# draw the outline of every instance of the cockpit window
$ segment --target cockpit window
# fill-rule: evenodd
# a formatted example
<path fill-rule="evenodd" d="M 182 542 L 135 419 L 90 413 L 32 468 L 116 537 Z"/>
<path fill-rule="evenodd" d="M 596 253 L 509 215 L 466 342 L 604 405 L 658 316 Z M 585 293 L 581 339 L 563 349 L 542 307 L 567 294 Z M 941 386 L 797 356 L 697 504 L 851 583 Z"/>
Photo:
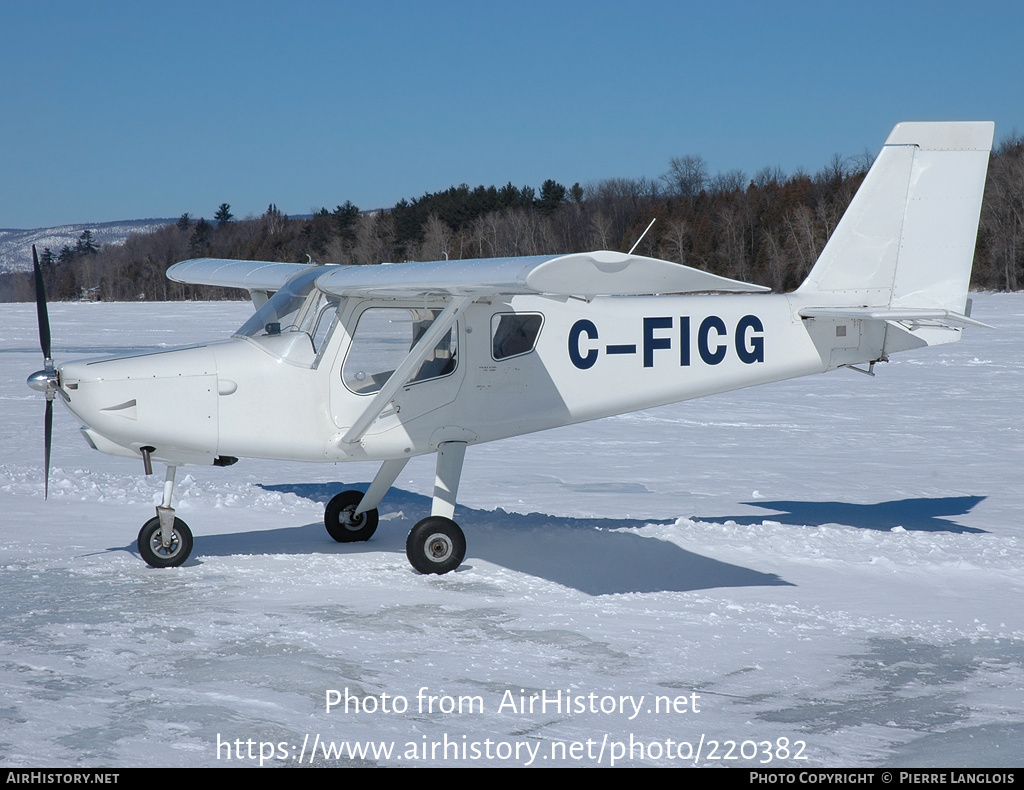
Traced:
<path fill-rule="evenodd" d="M 357 394 L 371 394 L 379 391 L 440 313 L 441 309 L 423 308 L 376 307 L 367 309 L 360 315 L 351 344 L 342 369 L 342 379 L 348 389 Z M 455 370 L 457 363 L 457 325 L 453 325 L 441 338 L 406 383 L 413 384 L 448 375 Z"/>
<path fill-rule="evenodd" d="M 491 322 L 492 346 L 492 356 L 496 361 L 522 355 L 531 352 L 535 347 L 543 321 L 542 315 L 529 313 L 507 313 L 493 315 Z"/>
<path fill-rule="evenodd" d="M 271 353 L 289 362 L 302 366 L 313 366 L 334 325 L 340 299 L 316 289 L 315 280 L 324 272 L 319 269 L 312 269 L 292 279 L 260 308 L 238 331 L 235 336 L 248 338 L 262 346 Z"/>
<path fill-rule="evenodd" d="M 304 315 L 299 324 L 299 331 L 304 331 L 309 335 L 315 352 L 319 353 L 330 334 L 336 317 L 340 301 L 338 297 L 334 297 L 317 290 L 315 294 L 316 299 L 311 298 Z"/>

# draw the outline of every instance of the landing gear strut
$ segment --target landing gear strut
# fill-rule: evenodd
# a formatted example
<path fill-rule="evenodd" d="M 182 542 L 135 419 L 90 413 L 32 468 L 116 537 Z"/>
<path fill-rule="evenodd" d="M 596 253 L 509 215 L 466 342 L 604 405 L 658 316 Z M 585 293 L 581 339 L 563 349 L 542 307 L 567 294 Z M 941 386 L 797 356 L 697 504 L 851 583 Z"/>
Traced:
<path fill-rule="evenodd" d="M 418 522 L 409 533 L 406 544 L 407 557 L 414 568 L 422 573 L 444 574 L 458 568 L 465 556 L 466 540 L 463 531 L 453 520 L 456 499 L 466 448 L 466 442 L 447 442 L 439 445 L 437 455 L 434 493 L 432 503 L 431 516 Z"/>
<path fill-rule="evenodd" d="M 150 566 L 158 568 L 179 566 L 187 560 L 193 548 L 193 537 L 187 523 L 175 517 L 171 504 L 176 470 L 176 466 L 168 465 L 161 505 L 157 506 L 157 517 L 145 522 L 139 533 L 137 546 L 141 556 Z"/>
<path fill-rule="evenodd" d="M 466 448 L 466 442 L 445 442 L 438 446 L 433 498 L 430 516 L 418 522 L 409 533 L 406 543 L 407 557 L 414 568 L 423 574 L 445 574 L 459 567 L 466 554 L 466 540 L 463 531 L 453 520 L 456 499 Z M 377 507 L 408 462 L 408 458 L 385 461 L 365 494 L 355 491 L 346 491 L 333 497 L 325 511 L 325 525 L 332 538 L 340 542 L 365 541 L 375 532 L 378 521 Z"/>
<path fill-rule="evenodd" d="M 445 442 L 438 446 L 431 515 L 417 523 L 409 533 L 406 543 L 407 557 L 414 568 L 423 574 L 445 574 L 459 567 L 466 554 L 466 537 L 453 518 L 466 447 L 466 442 Z M 404 458 L 384 462 L 365 494 L 358 491 L 345 491 L 332 498 L 325 511 L 325 525 L 331 537 L 340 542 L 367 541 L 374 533 L 378 523 L 378 506 L 409 460 Z M 193 537 L 187 524 L 176 516 L 171 504 L 177 466 L 168 465 L 161 504 L 156 508 L 158 516 L 146 522 L 140 531 L 137 546 L 142 557 L 150 566 L 159 568 L 179 566 L 187 560 L 193 548 Z M 146 448 L 147 473 L 150 469 L 148 464 L 150 448 Z"/>

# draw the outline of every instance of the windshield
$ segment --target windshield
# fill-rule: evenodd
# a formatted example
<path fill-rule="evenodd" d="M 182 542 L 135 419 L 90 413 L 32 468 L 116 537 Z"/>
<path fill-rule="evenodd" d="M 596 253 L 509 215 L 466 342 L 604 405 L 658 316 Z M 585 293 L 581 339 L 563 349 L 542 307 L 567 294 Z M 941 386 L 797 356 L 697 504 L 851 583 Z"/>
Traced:
<path fill-rule="evenodd" d="M 315 281 L 324 272 L 318 268 L 301 273 L 292 279 L 260 308 L 238 331 L 234 336 L 247 338 L 257 343 L 276 356 L 299 366 L 313 366 L 334 325 L 340 299 L 316 289 Z"/>

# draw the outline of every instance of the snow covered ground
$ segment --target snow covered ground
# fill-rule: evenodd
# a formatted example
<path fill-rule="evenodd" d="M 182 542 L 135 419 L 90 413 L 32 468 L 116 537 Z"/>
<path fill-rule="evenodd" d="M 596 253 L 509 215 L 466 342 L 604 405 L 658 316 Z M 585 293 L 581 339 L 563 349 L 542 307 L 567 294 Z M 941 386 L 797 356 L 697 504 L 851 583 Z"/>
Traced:
<path fill-rule="evenodd" d="M 997 330 L 968 329 L 961 343 L 899 355 L 873 378 L 841 371 L 468 449 L 456 516 L 469 538 L 468 558 L 457 572 L 442 577 L 418 575 L 404 557 L 405 534 L 429 509 L 433 459 L 414 459 L 381 507 L 381 527 L 368 544 L 336 545 L 323 531 L 323 504 L 334 492 L 370 481 L 374 467 L 242 461 L 231 468 L 190 468 L 179 471 L 178 512 L 197 535 L 192 559 L 180 569 L 150 570 L 136 555 L 136 533 L 158 499 L 163 469 L 146 479 L 139 464 L 90 451 L 67 409 L 56 407 L 50 501 L 42 501 L 42 397 L 25 387 L 25 376 L 41 367 L 33 305 L 0 305 L 0 760 L 3 766 L 240 766 L 314 764 L 405 765 L 1000 766 L 1024 766 L 1024 530 L 1019 499 L 1024 446 L 1020 407 L 1024 384 L 1024 295 L 978 294 L 973 315 Z M 54 304 L 50 313 L 57 361 L 225 337 L 251 313 L 243 303 L 211 304 Z"/>

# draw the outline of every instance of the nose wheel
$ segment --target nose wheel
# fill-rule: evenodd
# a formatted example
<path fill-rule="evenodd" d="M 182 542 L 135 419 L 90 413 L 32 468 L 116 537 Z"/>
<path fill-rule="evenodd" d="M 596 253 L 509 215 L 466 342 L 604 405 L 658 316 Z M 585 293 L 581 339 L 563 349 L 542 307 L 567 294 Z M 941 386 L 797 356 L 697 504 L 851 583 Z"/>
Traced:
<path fill-rule="evenodd" d="M 193 548 L 193 536 L 187 524 L 179 518 L 174 518 L 169 541 L 165 544 L 163 539 L 160 520 L 157 516 L 144 523 L 139 533 L 137 545 L 143 560 L 152 567 L 159 568 L 179 566 L 187 560 Z"/>
<path fill-rule="evenodd" d="M 151 519 L 144 524 L 139 533 L 137 547 L 144 561 L 153 568 L 175 567 L 184 563 L 190 555 L 193 547 L 193 536 L 187 524 L 175 516 L 175 511 L 171 506 L 176 470 L 176 466 L 168 465 L 161 505 L 157 506 L 157 517 Z M 151 472 L 147 461 L 147 474 Z M 149 452 L 154 448 L 143 448 Z"/>

